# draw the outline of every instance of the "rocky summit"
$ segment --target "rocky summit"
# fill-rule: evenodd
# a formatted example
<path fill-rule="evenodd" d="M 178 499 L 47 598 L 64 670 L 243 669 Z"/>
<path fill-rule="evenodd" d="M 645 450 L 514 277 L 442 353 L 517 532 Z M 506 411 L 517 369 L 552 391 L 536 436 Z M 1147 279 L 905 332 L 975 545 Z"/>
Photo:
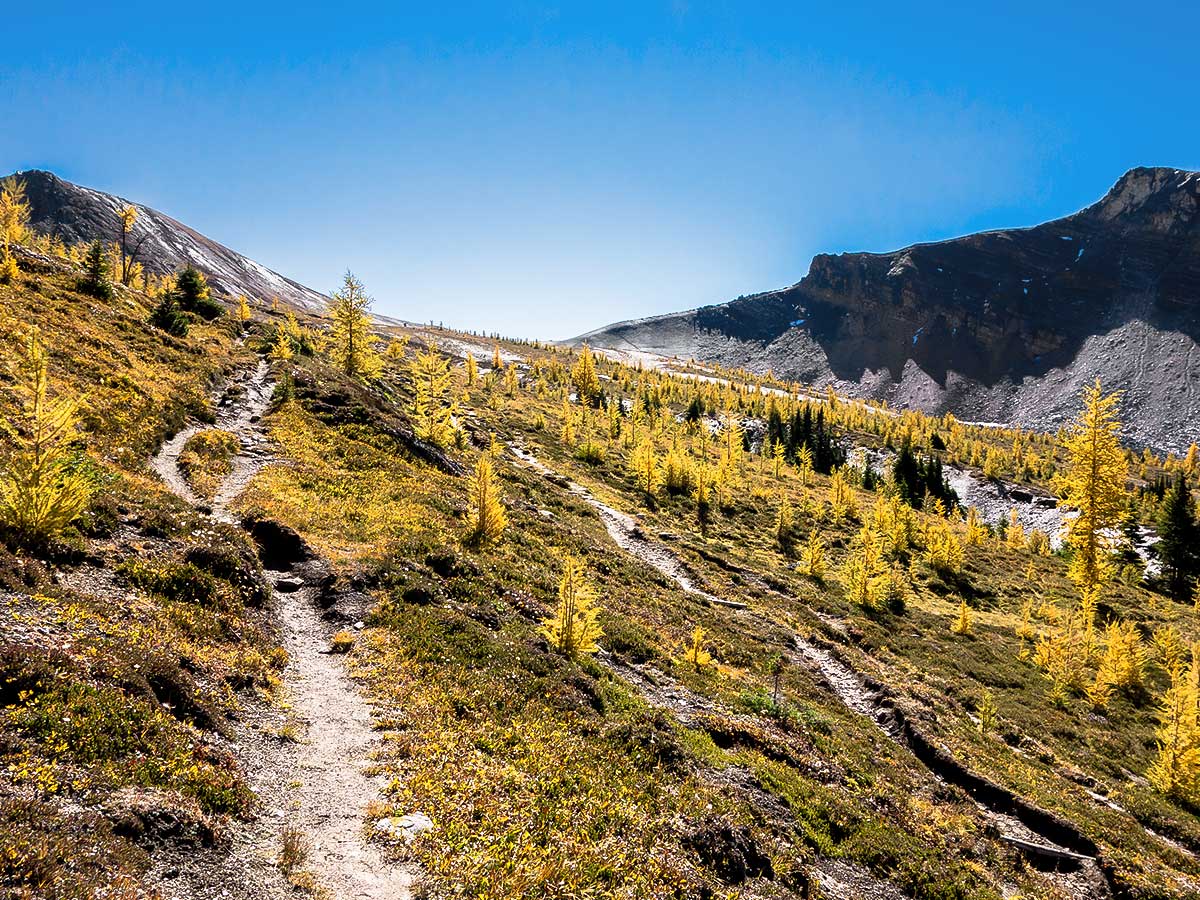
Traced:
<path fill-rule="evenodd" d="M 1181 451 L 1200 436 L 1200 173 L 1164 168 L 1136 168 L 1124 174 L 1101 200 L 1074 214 L 1033 227 L 990 231 L 884 253 L 821 254 L 813 259 L 808 274 L 796 285 L 682 313 L 617 323 L 576 338 L 573 343 L 703 360 L 835 387 L 842 391 L 932 413 L 951 412 L 960 418 L 1053 429 L 1070 417 L 1081 387 L 1097 378 L 1125 390 L 1126 435 L 1132 442 L 1160 449 Z"/>
<path fill-rule="evenodd" d="M 25 186 L 30 209 L 30 225 L 36 232 L 57 237 L 68 245 L 100 240 L 108 242 L 119 239 L 116 210 L 128 204 L 139 212 L 129 238 L 129 245 L 149 274 L 169 275 L 189 263 L 203 273 L 215 292 L 230 296 L 242 295 L 268 303 L 272 297 L 310 311 L 323 309 L 327 298 L 320 293 L 278 273 L 216 242 L 157 210 L 94 189 L 73 184 L 49 172 L 34 170 L 15 174 Z"/>

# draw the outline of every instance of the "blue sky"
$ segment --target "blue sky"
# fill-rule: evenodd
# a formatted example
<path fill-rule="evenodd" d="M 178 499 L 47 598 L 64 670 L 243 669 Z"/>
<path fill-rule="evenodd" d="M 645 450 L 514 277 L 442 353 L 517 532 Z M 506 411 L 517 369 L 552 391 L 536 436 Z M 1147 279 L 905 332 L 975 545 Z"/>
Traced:
<path fill-rule="evenodd" d="M 366 282 L 381 313 L 534 337 L 562 338 L 615 320 L 697 306 L 792 283 L 805 274 L 813 253 L 886 249 L 986 228 L 1030 224 L 1074 211 L 1099 197 L 1123 171 L 1137 164 L 1200 168 L 1192 5 L 1161 3 L 1131 12 L 1127 4 L 907 4 L 645 3 L 345 4 L 339 11 L 301 4 L 100 5 L 18 4 L 4 14 L 9 35 L 0 59 L 0 170 L 38 168 L 154 206 L 241 252 L 320 290 L 330 290 L 348 266 Z"/>

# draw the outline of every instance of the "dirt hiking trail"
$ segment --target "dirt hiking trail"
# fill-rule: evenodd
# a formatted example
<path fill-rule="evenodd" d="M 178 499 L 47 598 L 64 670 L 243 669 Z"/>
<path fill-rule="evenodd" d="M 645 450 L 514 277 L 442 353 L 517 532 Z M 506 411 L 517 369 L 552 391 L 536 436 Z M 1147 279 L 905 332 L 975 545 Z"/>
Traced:
<path fill-rule="evenodd" d="M 329 652 L 331 628 L 319 615 L 314 588 L 295 572 L 266 571 L 274 585 L 272 605 L 289 659 L 284 675 L 285 709 L 251 710 L 234 749 L 263 805 L 256 820 L 238 834 L 217 883 L 196 884 L 196 875 L 181 871 L 164 888 L 181 899 L 208 896 L 269 900 L 296 895 L 276 866 L 285 831 L 298 830 L 307 853 L 296 869 L 313 873 L 320 895 L 335 900 L 410 900 L 415 882 L 413 872 L 385 860 L 378 846 L 365 839 L 365 809 L 380 796 L 382 782 L 366 773 L 376 741 L 370 706 L 349 676 L 341 659 Z M 225 389 L 214 426 L 191 425 L 165 443 L 150 465 L 176 495 L 205 510 L 178 468 L 178 458 L 189 437 L 208 426 L 230 431 L 238 437 L 241 449 L 210 506 L 213 519 L 236 524 L 228 508 L 255 475 L 271 458 L 267 436 L 261 422 L 273 392 L 266 360 Z M 297 743 L 279 737 L 294 733 Z"/>

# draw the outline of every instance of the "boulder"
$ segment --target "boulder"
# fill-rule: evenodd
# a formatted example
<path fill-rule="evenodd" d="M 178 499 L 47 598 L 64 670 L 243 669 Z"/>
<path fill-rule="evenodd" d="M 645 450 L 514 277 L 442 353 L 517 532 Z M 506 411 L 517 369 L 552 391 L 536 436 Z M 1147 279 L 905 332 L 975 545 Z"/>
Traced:
<path fill-rule="evenodd" d="M 252 514 L 242 520 L 242 525 L 251 536 L 258 548 L 258 555 L 264 567 L 278 571 L 287 571 L 297 564 L 312 559 L 314 555 L 304 540 L 294 529 L 275 520 Z"/>

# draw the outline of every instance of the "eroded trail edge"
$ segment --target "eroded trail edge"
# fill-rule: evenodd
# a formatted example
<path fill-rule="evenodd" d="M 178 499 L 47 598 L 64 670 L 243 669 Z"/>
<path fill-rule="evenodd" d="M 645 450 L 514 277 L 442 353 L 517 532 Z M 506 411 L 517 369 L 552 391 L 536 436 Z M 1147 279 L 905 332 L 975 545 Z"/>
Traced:
<path fill-rule="evenodd" d="M 258 731 L 275 729 L 274 747 L 259 734 L 247 736 L 260 752 L 239 754 L 251 784 L 263 805 L 259 818 L 235 838 L 228 868 L 260 883 L 239 885 L 243 897 L 281 897 L 293 893 L 274 866 L 286 831 L 294 828 L 309 851 L 298 867 L 311 872 L 327 897 L 352 900 L 405 900 L 412 896 L 414 877 L 409 869 L 389 863 L 376 845 L 366 839 L 363 823 L 367 805 L 380 797 L 382 783 L 367 773 L 376 739 L 370 707 L 338 658 L 329 652 L 330 626 L 322 620 L 317 607 L 317 573 L 309 562 L 284 571 L 267 571 L 274 584 L 273 605 L 289 660 L 284 676 L 287 709 L 257 716 Z M 241 449 L 210 505 L 212 518 L 236 524 L 229 507 L 258 471 L 271 460 L 268 439 L 261 422 L 273 392 L 265 359 L 250 373 L 226 388 L 213 426 L 191 425 L 165 443 L 150 465 L 171 490 L 186 501 L 205 510 L 178 468 L 178 458 L 188 439 L 204 427 L 221 428 L 237 435 Z M 196 886 L 185 876 L 177 886 L 180 898 L 195 896 Z"/>

